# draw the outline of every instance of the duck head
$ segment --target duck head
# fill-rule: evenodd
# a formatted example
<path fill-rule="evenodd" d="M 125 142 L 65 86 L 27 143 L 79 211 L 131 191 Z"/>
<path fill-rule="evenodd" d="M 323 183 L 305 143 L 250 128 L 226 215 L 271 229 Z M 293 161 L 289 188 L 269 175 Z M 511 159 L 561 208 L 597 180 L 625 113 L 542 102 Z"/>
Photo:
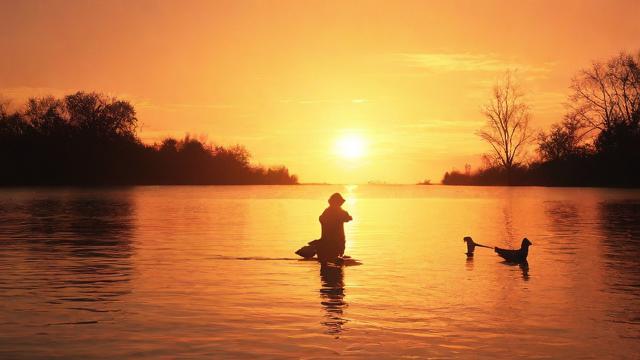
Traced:
<path fill-rule="evenodd" d="M 532 244 L 527 238 L 523 238 L 521 245 L 521 247 L 528 247 L 532 245 Z"/>

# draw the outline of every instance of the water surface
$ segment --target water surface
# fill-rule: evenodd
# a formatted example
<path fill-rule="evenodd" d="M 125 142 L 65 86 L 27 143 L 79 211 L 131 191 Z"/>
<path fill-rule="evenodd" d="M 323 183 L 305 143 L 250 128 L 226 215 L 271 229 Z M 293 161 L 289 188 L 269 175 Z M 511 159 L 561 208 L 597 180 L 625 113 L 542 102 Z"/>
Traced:
<path fill-rule="evenodd" d="M 413 186 L 290 186 L 200 187 L 143 187 L 112 189 L 0 189 L 0 358 L 94 359 L 223 358 L 247 357 L 280 358 L 381 357 L 482 358 L 505 357 L 572 358 L 635 358 L 640 351 L 640 196 L 639 190 Z M 348 200 L 344 206 L 355 219 L 346 225 L 347 253 L 363 263 L 359 266 L 323 269 L 315 262 L 298 260 L 292 252 L 319 235 L 318 218 L 331 192 L 340 191 Z M 518 247 L 524 235 L 532 241 L 528 267 L 504 264 L 490 249 L 477 249 L 475 258 L 467 260 L 462 237 L 472 235 L 477 242 L 503 247 Z"/>

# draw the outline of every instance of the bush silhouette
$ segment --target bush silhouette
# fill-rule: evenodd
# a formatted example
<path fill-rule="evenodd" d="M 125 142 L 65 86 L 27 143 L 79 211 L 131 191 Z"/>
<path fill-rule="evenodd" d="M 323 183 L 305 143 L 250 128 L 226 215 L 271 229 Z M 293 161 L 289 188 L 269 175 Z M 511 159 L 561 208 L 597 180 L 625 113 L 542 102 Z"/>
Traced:
<path fill-rule="evenodd" d="M 0 175 L 0 185 L 120 185 L 165 184 L 296 184 L 298 179 L 284 167 L 265 168 L 251 165 L 249 152 L 242 146 L 225 147 L 211 145 L 189 137 L 179 140 L 168 138 L 160 144 L 147 145 L 142 143 L 137 135 L 137 120 L 134 107 L 129 102 L 94 93 L 77 92 L 60 99 L 46 97 L 30 99 L 23 110 L 9 113 L 4 106 L 0 106 L 0 160 L 4 167 Z"/>

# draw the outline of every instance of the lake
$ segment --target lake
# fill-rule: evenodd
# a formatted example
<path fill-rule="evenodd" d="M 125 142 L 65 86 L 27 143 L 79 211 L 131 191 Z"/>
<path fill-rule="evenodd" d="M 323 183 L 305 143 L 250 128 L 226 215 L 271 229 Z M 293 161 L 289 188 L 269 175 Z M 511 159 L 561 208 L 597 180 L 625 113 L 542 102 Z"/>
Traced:
<path fill-rule="evenodd" d="M 485 358 L 508 357 L 563 358 L 636 358 L 640 352 L 640 190 L 575 188 L 403 186 L 379 185 L 353 186 L 302 185 L 298 186 L 220 186 L 144 187 L 101 189 L 0 189 L 0 359 L 11 359 L 314 358 Z M 293 252 L 320 235 L 318 217 L 326 206 L 327 197 L 338 190 L 348 199 L 344 206 L 355 220 L 346 224 L 347 252 L 362 265 L 322 268 L 317 262 L 299 260 Z M 518 248 L 523 237 L 531 239 L 528 267 L 506 264 L 490 249 L 477 248 L 475 257 L 468 259 L 462 238 L 468 234 L 484 245 Z"/>

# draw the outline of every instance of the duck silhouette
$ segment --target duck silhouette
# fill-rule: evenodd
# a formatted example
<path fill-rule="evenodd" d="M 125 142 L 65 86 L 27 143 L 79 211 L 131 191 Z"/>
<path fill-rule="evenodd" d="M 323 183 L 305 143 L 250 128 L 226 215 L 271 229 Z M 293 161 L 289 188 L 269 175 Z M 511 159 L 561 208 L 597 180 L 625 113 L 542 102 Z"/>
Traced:
<path fill-rule="evenodd" d="M 527 261 L 528 249 L 532 244 L 527 238 L 523 238 L 520 249 L 516 250 L 508 249 L 504 249 L 497 247 L 494 248 L 494 251 L 500 256 L 509 262 L 516 263 L 523 263 Z"/>
<path fill-rule="evenodd" d="M 466 255 L 469 257 L 473 257 L 475 247 L 477 246 L 479 247 L 492 248 L 489 246 L 484 245 L 476 243 L 475 243 L 471 237 L 467 236 L 463 238 L 463 241 L 467 243 L 467 251 Z"/>

